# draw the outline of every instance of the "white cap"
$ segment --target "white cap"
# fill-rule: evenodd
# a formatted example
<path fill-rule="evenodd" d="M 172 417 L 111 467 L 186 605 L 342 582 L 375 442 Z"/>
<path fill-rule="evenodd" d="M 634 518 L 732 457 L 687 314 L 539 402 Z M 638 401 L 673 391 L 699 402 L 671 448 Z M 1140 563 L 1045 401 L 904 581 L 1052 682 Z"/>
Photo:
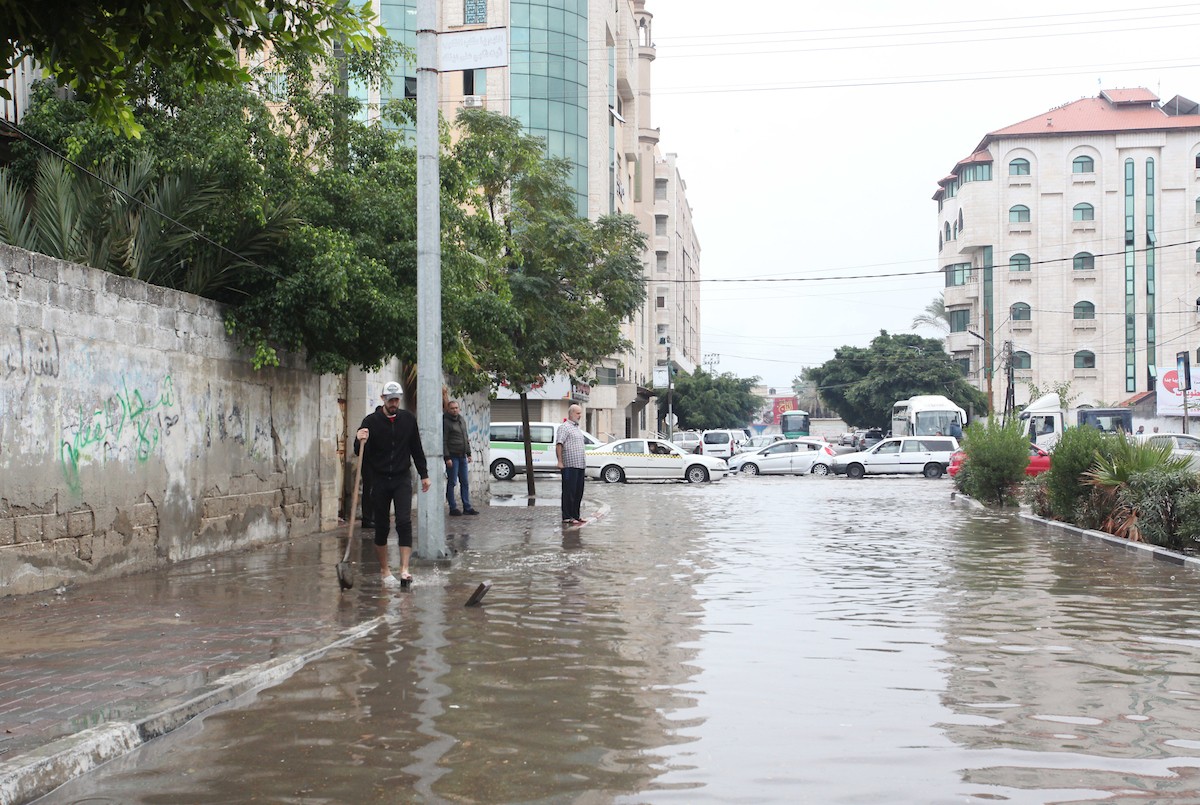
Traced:
<path fill-rule="evenodd" d="M 385 401 L 402 397 L 402 389 L 399 383 L 394 381 L 392 381 L 387 383 L 384 387 L 382 396 Z"/>

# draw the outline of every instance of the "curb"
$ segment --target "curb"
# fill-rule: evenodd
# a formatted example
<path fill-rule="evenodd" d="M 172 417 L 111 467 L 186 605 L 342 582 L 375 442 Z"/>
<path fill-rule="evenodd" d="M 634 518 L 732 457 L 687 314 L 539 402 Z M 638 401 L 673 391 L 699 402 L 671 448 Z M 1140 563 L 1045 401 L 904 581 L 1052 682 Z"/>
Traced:
<path fill-rule="evenodd" d="M 1200 570 L 1200 558 L 1185 555 L 1171 550 L 1141 542 L 1134 542 L 1100 531 L 1080 527 L 1058 521 L 1046 519 L 1030 513 L 1023 513 L 1018 516 L 1028 521 L 1040 524 L 1047 528 L 1052 528 L 1103 541 L 1126 550 L 1150 555 L 1152 559 L 1194 569 Z"/>
<path fill-rule="evenodd" d="M 256 664 L 217 679 L 192 698 L 134 722 L 112 722 L 58 740 L 0 765 L 0 805 L 24 805 L 109 761 L 129 753 L 151 740 L 178 729 L 196 717 L 256 689 L 286 679 L 309 662 L 331 650 L 356 641 L 388 620 L 384 615 L 344 631 L 332 642 L 292 655 Z"/>

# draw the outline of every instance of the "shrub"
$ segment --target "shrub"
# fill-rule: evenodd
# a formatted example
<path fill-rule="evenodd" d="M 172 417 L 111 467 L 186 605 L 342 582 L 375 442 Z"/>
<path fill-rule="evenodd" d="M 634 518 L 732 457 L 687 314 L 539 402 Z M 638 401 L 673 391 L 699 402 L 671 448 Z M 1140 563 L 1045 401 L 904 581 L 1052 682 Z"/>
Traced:
<path fill-rule="evenodd" d="M 993 419 L 984 424 L 978 421 L 972 423 L 965 434 L 963 448 L 967 456 L 957 477 L 965 477 L 960 488 L 967 494 L 982 502 L 1001 506 L 1016 502 L 1018 489 L 1029 461 L 1029 444 L 1024 435 L 1020 422 L 1015 419 L 1003 425 Z"/>
<path fill-rule="evenodd" d="M 1107 501 L 1109 513 L 1100 527 L 1114 535 L 1141 542 L 1140 507 L 1145 505 L 1154 533 L 1167 544 L 1173 539 L 1174 525 L 1171 493 L 1187 483 L 1191 477 L 1189 460 L 1173 456 L 1170 445 L 1136 441 L 1121 434 L 1105 439 L 1093 467 L 1083 474 L 1087 483 L 1100 491 Z"/>
<path fill-rule="evenodd" d="M 1160 467 L 1132 474 L 1117 493 L 1117 511 L 1126 513 L 1127 522 L 1125 535 L 1132 539 L 1174 549 L 1183 548 L 1185 541 L 1180 533 L 1183 513 L 1181 503 L 1185 494 L 1197 492 L 1197 477 L 1187 469 Z"/>
<path fill-rule="evenodd" d="M 1089 427 L 1067 428 L 1052 451 L 1051 469 L 1045 474 L 1046 490 L 1051 516 L 1059 520 L 1075 522 L 1078 508 L 1089 491 L 1082 476 L 1093 466 L 1104 439 L 1100 431 Z"/>
<path fill-rule="evenodd" d="M 1177 532 L 1180 548 L 1186 550 L 1200 547 L 1200 491 L 1193 486 L 1193 490 L 1181 493 L 1177 498 L 1178 524 Z"/>

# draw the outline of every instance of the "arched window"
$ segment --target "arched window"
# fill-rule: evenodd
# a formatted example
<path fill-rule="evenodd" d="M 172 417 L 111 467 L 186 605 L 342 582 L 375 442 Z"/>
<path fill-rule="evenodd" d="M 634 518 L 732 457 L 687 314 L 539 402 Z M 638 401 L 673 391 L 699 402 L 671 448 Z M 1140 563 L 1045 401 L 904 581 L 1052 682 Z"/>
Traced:
<path fill-rule="evenodd" d="M 1023 205 L 1016 205 L 1009 209 L 1009 219 L 1010 223 L 1019 223 L 1030 222 L 1030 212 L 1029 208 Z"/>
<path fill-rule="evenodd" d="M 1085 350 L 1075 352 L 1074 359 L 1074 368 L 1079 369 L 1092 369 L 1096 368 L 1095 356 L 1093 352 Z"/>
<path fill-rule="evenodd" d="M 1017 158 L 1010 161 L 1009 166 L 1009 176 L 1023 176 L 1030 175 L 1030 164 L 1028 160 L 1023 158 Z"/>
<path fill-rule="evenodd" d="M 1010 309 L 1010 316 L 1013 321 L 1031 321 L 1031 308 L 1029 304 L 1021 302 L 1017 302 L 1012 305 Z"/>
<path fill-rule="evenodd" d="M 1200 248 L 1198 248 L 1196 252 L 1196 263 L 1200 265 Z"/>
<path fill-rule="evenodd" d="M 951 240 L 951 230 L 950 223 L 946 221 L 945 225 L 945 229 L 944 238 L 947 243 Z"/>
<path fill-rule="evenodd" d="M 1019 272 L 1027 272 L 1031 270 L 1031 261 L 1028 255 L 1020 253 L 1016 253 L 1010 259 L 1010 271 Z"/>
<path fill-rule="evenodd" d="M 1196 214 L 1200 216 L 1200 197 L 1197 197 L 1195 204 Z"/>
<path fill-rule="evenodd" d="M 1073 270 L 1093 270 L 1095 267 L 1095 258 L 1093 254 L 1086 252 L 1080 252 L 1075 255 L 1073 259 Z"/>
<path fill-rule="evenodd" d="M 1091 204 L 1085 203 L 1079 203 L 1073 209 L 1073 221 L 1094 221 L 1094 208 Z"/>
<path fill-rule="evenodd" d="M 958 228 L 961 232 L 964 228 L 964 217 L 962 209 L 960 208 L 958 219 Z"/>
<path fill-rule="evenodd" d="M 1088 174 L 1094 172 L 1094 161 L 1092 157 L 1088 156 L 1078 156 L 1073 160 L 1072 167 L 1072 172 L 1076 174 Z"/>
<path fill-rule="evenodd" d="M 1075 304 L 1073 310 L 1073 318 L 1076 320 L 1091 320 L 1095 318 L 1095 308 L 1094 304 L 1088 301 L 1082 301 Z"/>
<path fill-rule="evenodd" d="M 1013 353 L 1012 354 L 1012 364 L 1014 369 L 1031 369 L 1031 357 L 1029 353 L 1022 351 L 1018 351 Z"/>

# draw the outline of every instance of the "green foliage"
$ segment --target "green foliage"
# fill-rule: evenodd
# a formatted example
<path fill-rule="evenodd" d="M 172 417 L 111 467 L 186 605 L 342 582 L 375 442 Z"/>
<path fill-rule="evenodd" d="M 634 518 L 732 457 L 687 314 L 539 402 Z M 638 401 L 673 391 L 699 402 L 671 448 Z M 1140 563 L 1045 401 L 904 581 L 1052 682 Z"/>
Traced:
<path fill-rule="evenodd" d="M 57 84 L 69 86 L 87 100 L 89 116 L 105 127 L 136 137 L 144 130 L 136 115 L 136 71 L 141 67 L 177 70 L 188 85 L 199 87 L 245 84 L 249 75 L 239 56 L 253 57 L 258 54 L 318 53 L 333 49 L 335 44 L 352 51 L 370 48 L 372 35 L 381 37 L 385 32 L 375 24 L 371 4 L 311 2 L 307 0 L 212 0 L 198 3 L 185 0 L 78 0 L 68 3 L 61 0 L 0 0 L 0 72 L 8 74 L 22 58 L 31 57 L 51 74 Z"/>
<path fill-rule="evenodd" d="M 1092 468 L 1084 473 L 1084 480 L 1096 489 L 1108 504 L 1108 514 L 1101 526 L 1105 531 L 1134 540 L 1141 540 L 1140 512 L 1135 504 L 1143 502 L 1160 512 L 1169 512 L 1171 507 L 1155 504 L 1155 496 L 1162 490 L 1148 490 L 1142 485 L 1142 492 L 1134 491 L 1121 495 L 1131 489 L 1135 478 L 1153 473 L 1180 474 L 1188 472 L 1190 465 L 1188 459 L 1174 457 L 1170 445 L 1142 442 L 1129 438 L 1123 432 L 1105 438 L 1106 450 L 1100 451 Z"/>
<path fill-rule="evenodd" d="M 985 395 L 965 381 L 960 369 L 952 362 L 941 341 L 910 334 L 889 335 L 885 330 L 865 348 L 848 346 L 837 348 L 834 359 L 804 372 L 804 379 L 817 382 L 821 396 L 848 425 L 859 427 L 880 427 L 886 432 L 890 427 L 891 410 L 895 401 L 917 395 L 944 395 L 964 408 L 986 411 L 987 403 Z"/>
<path fill-rule="evenodd" d="M 1044 387 L 1028 381 L 1027 384 L 1030 402 L 1035 401 L 1048 394 L 1053 393 L 1059 397 L 1059 407 L 1065 411 L 1071 408 L 1073 404 L 1081 395 L 1071 392 L 1071 381 L 1048 382 Z"/>
<path fill-rule="evenodd" d="M 1096 429 L 1073 427 L 1065 430 L 1052 452 L 1051 469 L 1044 475 L 1050 515 L 1055 519 L 1070 522 L 1077 522 L 1077 508 L 1089 491 L 1083 476 L 1094 464 L 1104 441 L 1104 435 Z"/>
<path fill-rule="evenodd" d="M 759 377 L 737 378 L 730 373 L 715 375 L 698 369 L 694 374 L 676 374 L 673 383 L 673 411 L 679 418 L 679 428 L 687 429 L 743 428 L 750 422 L 754 412 L 762 407 L 762 398 L 753 394 L 752 389 L 759 381 Z M 665 390 L 659 389 L 660 400 L 665 399 Z"/>
<path fill-rule="evenodd" d="M 1193 486 L 1192 490 L 1181 492 L 1176 499 L 1177 516 L 1178 523 L 1176 533 L 1178 547 L 1186 549 L 1196 549 L 1200 544 L 1200 491 Z"/>
<path fill-rule="evenodd" d="M 1019 487 L 1029 460 L 1029 442 L 1025 439 L 1020 422 L 1015 419 L 1003 424 L 993 419 L 985 423 L 977 420 L 969 426 L 964 436 L 963 449 L 967 457 L 955 480 L 964 493 L 986 504 L 1002 506 L 1017 502 Z"/>
<path fill-rule="evenodd" d="M 1168 469 L 1160 467 L 1133 473 L 1115 495 L 1118 509 L 1129 513 L 1132 524 L 1129 537 L 1171 549 L 1183 549 L 1191 542 L 1182 531 L 1190 509 L 1194 510 L 1200 488 L 1197 477 L 1189 469 L 1179 468 Z"/>
<path fill-rule="evenodd" d="M 941 291 L 932 301 L 927 304 L 921 313 L 914 317 L 911 328 L 915 330 L 921 327 L 929 327 L 943 334 L 950 332 L 950 324 L 945 306 L 944 291 Z"/>

